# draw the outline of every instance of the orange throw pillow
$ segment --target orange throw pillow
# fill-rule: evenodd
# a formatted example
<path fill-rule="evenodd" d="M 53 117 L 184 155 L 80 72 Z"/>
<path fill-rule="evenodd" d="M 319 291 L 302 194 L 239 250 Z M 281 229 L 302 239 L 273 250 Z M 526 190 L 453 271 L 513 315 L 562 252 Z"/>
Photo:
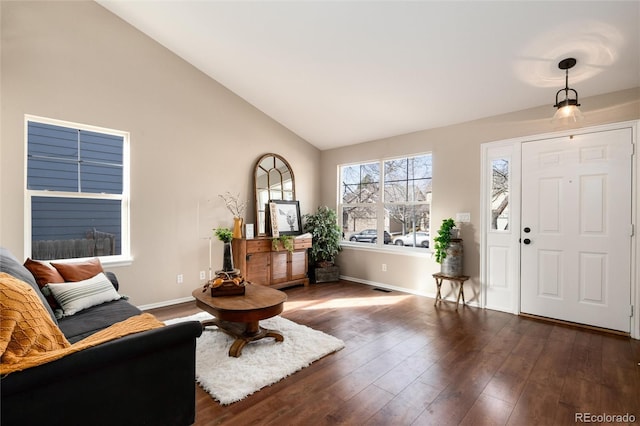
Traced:
<path fill-rule="evenodd" d="M 82 281 L 91 278 L 104 271 L 98 258 L 94 258 L 86 261 L 70 263 L 50 263 L 60 274 L 64 279 L 65 282 L 73 282 Z"/>
<path fill-rule="evenodd" d="M 38 261 L 27 258 L 24 265 L 31 273 L 34 277 L 40 289 L 41 289 L 50 283 L 65 283 L 64 279 L 57 270 L 47 262 Z M 52 295 L 47 295 L 46 298 L 52 309 L 59 309 L 60 306 Z"/>

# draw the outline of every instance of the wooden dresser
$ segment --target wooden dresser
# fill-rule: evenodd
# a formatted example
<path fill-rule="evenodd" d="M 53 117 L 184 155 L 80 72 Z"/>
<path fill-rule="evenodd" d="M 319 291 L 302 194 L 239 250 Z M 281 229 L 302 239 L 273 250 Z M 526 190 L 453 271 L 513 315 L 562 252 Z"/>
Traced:
<path fill-rule="evenodd" d="M 312 238 L 304 238 L 294 239 L 294 251 L 290 254 L 279 242 L 279 250 L 272 250 L 272 237 L 260 237 L 252 239 L 233 239 L 232 245 L 234 265 L 249 282 L 274 288 L 281 288 L 301 283 L 306 286 L 310 283 L 307 275 L 308 269 L 307 249 L 312 245 Z"/>

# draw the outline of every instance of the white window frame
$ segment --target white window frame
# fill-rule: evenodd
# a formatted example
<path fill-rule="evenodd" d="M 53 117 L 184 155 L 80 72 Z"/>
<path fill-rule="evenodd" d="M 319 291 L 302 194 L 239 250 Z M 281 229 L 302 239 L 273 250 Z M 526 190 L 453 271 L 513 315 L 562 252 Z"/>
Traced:
<path fill-rule="evenodd" d="M 24 199 L 24 243 L 25 257 L 31 257 L 32 249 L 32 217 L 31 213 L 32 197 L 90 198 L 95 199 L 112 200 L 116 199 L 121 201 L 121 254 L 112 256 L 101 256 L 100 260 L 103 265 L 116 266 L 128 265 L 132 263 L 130 237 L 130 136 L 129 132 L 73 122 L 26 114 L 24 118 L 24 173 L 23 177 Z M 28 122 L 35 122 L 113 135 L 123 138 L 123 183 L 122 194 L 90 193 L 36 190 L 30 190 L 27 185 L 28 173 Z M 72 259 L 56 259 L 59 263 L 79 261 L 79 257 Z"/>
<path fill-rule="evenodd" d="M 421 156 L 430 155 L 433 167 L 433 152 L 422 152 L 378 159 L 372 159 L 340 164 L 337 165 L 337 173 L 338 177 L 337 188 L 337 196 L 336 209 L 338 217 L 338 224 L 343 230 L 343 216 L 342 212 L 344 206 L 353 207 L 374 207 L 376 211 L 376 228 L 378 231 L 378 239 L 376 244 L 356 242 L 345 240 L 341 241 L 342 246 L 366 251 L 389 252 L 411 256 L 432 258 L 433 235 L 431 235 L 431 222 L 430 225 L 430 244 L 429 248 L 405 246 L 396 246 L 393 244 L 384 244 L 385 216 L 385 200 L 384 193 L 385 183 L 384 162 L 392 160 L 407 159 Z M 377 203 L 358 203 L 344 204 L 342 201 L 342 168 L 345 167 L 371 163 L 379 163 L 380 173 L 379 194 Z M 407 202 L 401 203 L 408 205 L 423 205 L 428 204 L 432 212 L 432 201 L 427 202 Z"/>

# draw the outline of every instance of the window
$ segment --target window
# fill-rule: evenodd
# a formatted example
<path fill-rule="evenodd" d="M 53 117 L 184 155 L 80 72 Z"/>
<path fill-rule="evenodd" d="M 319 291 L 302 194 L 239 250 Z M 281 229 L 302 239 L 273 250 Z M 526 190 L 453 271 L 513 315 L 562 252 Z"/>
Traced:
<path fill-rule="evenodd" d="M 432 184 L 432 158 L 430 154 L 340 166 L 340 202 L 338 211 L 345 239 L 353 243 L 388 244 L 429 248 L 429 231 Z"/>
<path fill-rule="evenodd" d="M 492 176 L 491 199 L 491 230 L 500 230 L 505 231 L 509 229 L 509 159 L 500 158 L 492 160 Z"/>
<path fill-rule="evenodd" d="M 35 117 L 26 117 L 27 154 L 26 209 L 29 219 L 31 258 L 40 260 L 63 259 L 99 256 L 129 256 L 128 225 L 128 133 Z"/>

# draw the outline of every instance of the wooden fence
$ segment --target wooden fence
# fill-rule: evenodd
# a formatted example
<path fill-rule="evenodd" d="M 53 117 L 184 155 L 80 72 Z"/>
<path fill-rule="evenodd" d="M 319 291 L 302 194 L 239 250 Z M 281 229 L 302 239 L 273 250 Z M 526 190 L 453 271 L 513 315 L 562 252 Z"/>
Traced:
<path fill-rule="evenodd" d="M 116 239 L 116 235 L 93 230 L 87 232 L 86 238 L 79 239 L 57 240 L 44 240 L 32 242 L 32 258 L 38 260 L 47 260 L 77 258 L 115 255 Z"/>

